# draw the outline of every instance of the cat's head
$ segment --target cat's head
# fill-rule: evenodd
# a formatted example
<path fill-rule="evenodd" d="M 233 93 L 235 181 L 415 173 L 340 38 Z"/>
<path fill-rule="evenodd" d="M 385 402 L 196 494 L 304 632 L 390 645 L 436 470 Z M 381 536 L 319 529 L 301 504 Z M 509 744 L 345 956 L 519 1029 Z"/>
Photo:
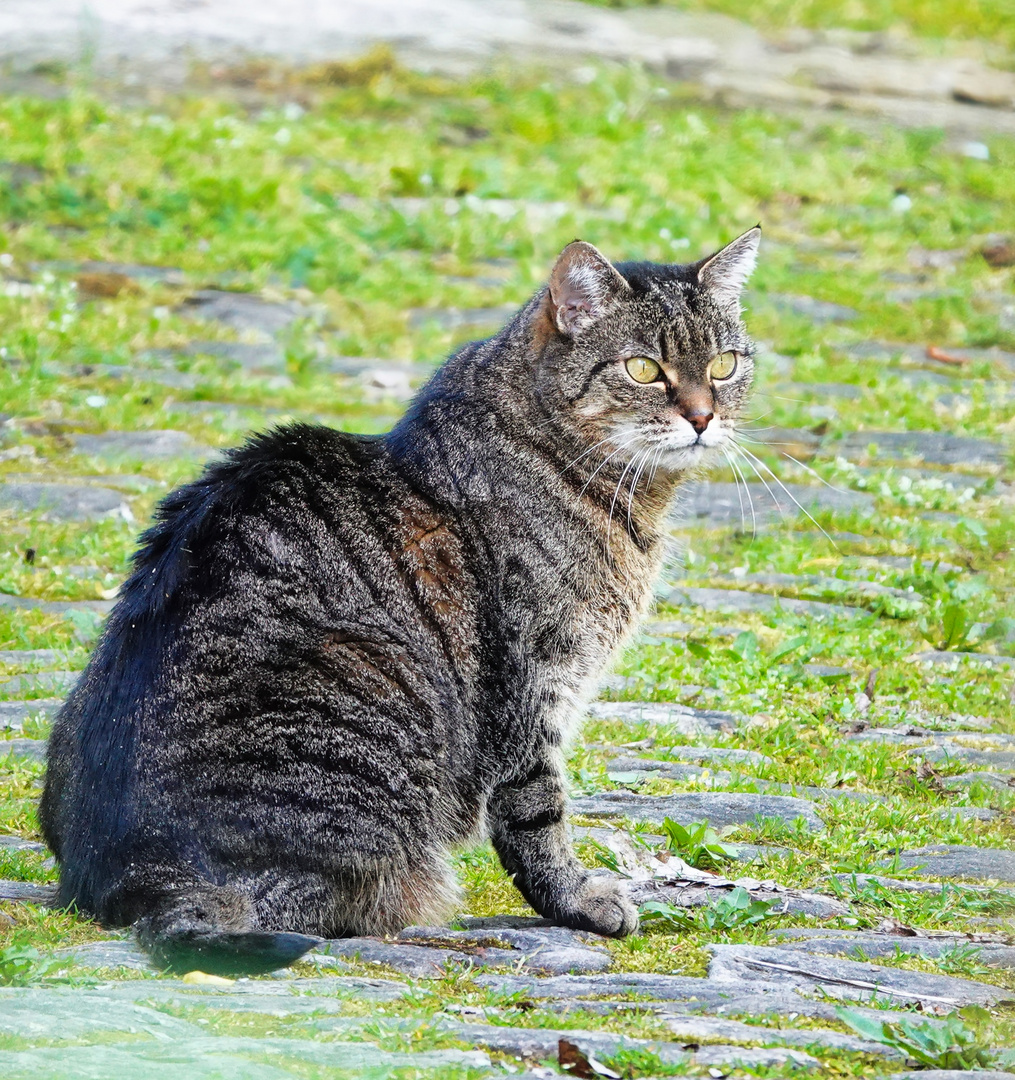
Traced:
<path fill-rule="evenodd" d="M 753 375 L 750 342 L 740 318 L 740 292 L 755 263 L 761 230 L 756 226 L 709 258 L 687 265 L 621 263 L 614 267 L 594 246 L 578 240 L 566 246 L 552 271 L 542 310 L 544 342 L 539 377 L 542 387 L 570 412 L 575 422 L 619 462 L 644 458 L 646 465 L 677 471 L 712 462 L 732 440 L 734 425 L 746 402 Z"/>

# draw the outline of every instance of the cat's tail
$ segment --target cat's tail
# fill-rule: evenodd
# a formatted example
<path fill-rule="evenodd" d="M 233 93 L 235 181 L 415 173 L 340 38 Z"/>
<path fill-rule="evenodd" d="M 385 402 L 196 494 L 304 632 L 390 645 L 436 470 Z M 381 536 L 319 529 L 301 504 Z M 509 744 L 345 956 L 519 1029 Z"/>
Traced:
<path fill-rule="evenodd" d="M 236 976 L 262 974 L 288 966 L 321 942 L 321 938 L 299 933 L 262 930 L 255 927 L 250 900 L 237 889 L 228 885 L 196 884 L 181 890 L 166 893 L 147 906 L 147 913 L 133 924 L 139 942 L 159 966 L 174 972 L 184 973 L 195 970 L 217 975 Z"/>

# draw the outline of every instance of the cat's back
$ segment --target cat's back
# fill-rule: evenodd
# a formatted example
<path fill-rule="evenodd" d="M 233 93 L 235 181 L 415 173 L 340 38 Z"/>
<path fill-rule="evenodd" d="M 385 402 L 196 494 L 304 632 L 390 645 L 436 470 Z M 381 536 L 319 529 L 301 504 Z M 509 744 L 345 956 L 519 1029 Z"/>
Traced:
<path fill-rule="evenodd" d="M 319 425 L 293 424 L 262 433 L 208 465 L 196 480 L 172 491 L 156 509 L 152 526 L 142 535 L 133 568 L 110 620 L 109 635 L 144 622 L 173 623 L 195 606 L 206 611 L 218 596 L 229 595 L 238 616 L 255 614 L 242 609 L 244 600 L 253 601 L 258 586 L 282 579 L 308 585 L 327 572 L 327 563 L 341 557 L 342 550 L 369 542 L 367 524 L 381 525 L 398 479 L 389 469 L 382 441 L 349 434 Z"/>

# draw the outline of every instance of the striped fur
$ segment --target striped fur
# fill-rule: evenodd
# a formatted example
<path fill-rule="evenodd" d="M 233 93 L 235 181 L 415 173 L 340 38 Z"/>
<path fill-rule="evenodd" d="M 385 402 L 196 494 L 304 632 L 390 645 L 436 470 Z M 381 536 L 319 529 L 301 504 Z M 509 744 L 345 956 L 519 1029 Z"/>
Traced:
<path fill-rule="evenodd" d="M 636 928 L 636 911 L 616 881 L 589 874 L 575 859 L 567 831 L 563 754 L 604 669 L 645 608 L 664 552 L 668 509 L 682 476 L 713 457 L 730 434 L 751 382 L 750 348 L 729 290 L 739 287 L 758 240 L 753 230 L 711 261 L 684 267 L 608 263 L 591 245 L 568 246 L 548 284 L 500 333 L 449 358 L 391 433 L 374 439 L 299 423 L 257 436 L 162 501 L 89 667 L 59 715 L 51 741 L 41 822 L 61 867 L 61 900 L 114 925 L 138 924 L 146 942 L 185 932 L 295 931 L 326 936 L 380 933 L 442 918 L 458 896 L 445 856 L 455 846 L 487 834 L 522 892 L 538 911 L 567 925 L 620 936 Z M 701 437 L 689 441 L 684 399 L 707 392 L 716 414 Z M 624 370 L 632 355 L 657 359 L 666 385 L 639 386 Z M 711 388 L 706 367 L 716 354 L 732 350 L 741 355 L 738 377 Z"/>

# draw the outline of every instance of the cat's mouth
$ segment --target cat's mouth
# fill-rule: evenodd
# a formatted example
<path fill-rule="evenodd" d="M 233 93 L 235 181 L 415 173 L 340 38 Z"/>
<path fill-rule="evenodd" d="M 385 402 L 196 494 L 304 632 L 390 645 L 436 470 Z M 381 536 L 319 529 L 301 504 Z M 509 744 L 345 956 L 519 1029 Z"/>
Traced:
<path fill-rule="evenodd" d="M 732 433 L 727 422 L 715 418 L 700 433 L 683 419 L 680 425 L 669 425 L 665 428 L 623 427 L 618 429 L 615 441 L 620 456 L 633 463 L 645 461 L 650 470 L 660 469 L 672 472 L 679 472 L 711 465 L 718 462 L 726 452 L 732 440 Z"/>

